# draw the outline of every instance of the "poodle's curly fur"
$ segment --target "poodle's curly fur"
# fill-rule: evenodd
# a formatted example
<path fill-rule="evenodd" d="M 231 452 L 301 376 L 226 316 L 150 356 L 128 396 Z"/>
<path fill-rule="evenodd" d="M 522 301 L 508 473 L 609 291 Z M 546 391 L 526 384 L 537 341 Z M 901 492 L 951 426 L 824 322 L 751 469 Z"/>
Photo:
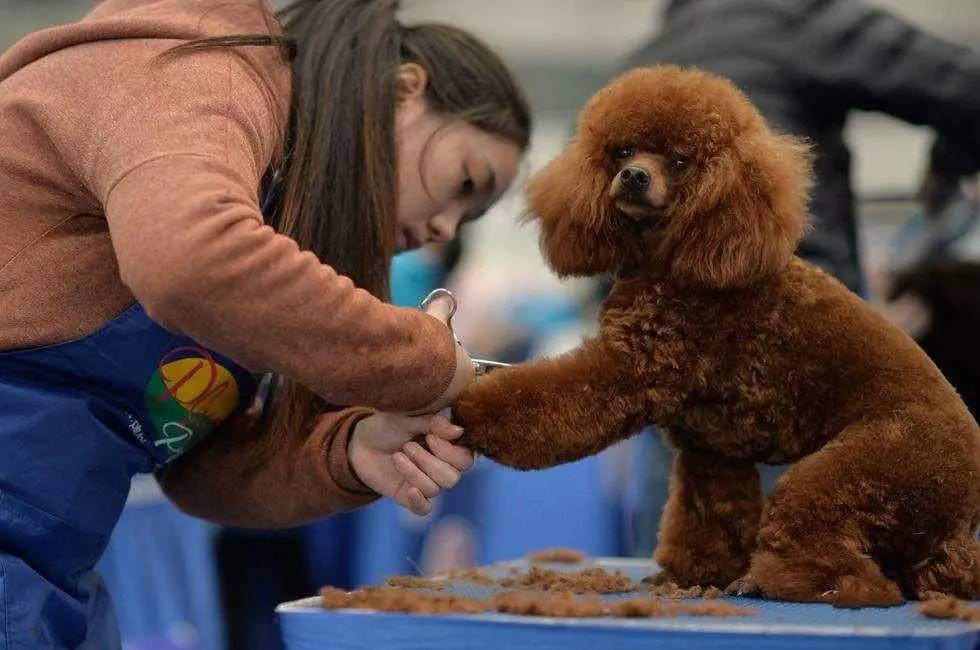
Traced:
<path fill-rule="evenodd" d="M 831 277 L 792 254 L 805 226 L 811 164 L 807 146 L 794 138 L 773 132 L 750 102 L 728 81 L 698 70 L 659 66 L 629 71 L 594 96 L 582 111 L 577 135 L 563 153 L 530 181 L 527 192 L 531 214 L 541 222 L 543 251 L 558 275 L 616 274 L 616 283 L 602 310 L 600 334 L 566 355 L 499 370 L 475 381 L 454 406 L 455 420 L 465 428 L 464 444 L 502 463 L 524 469 L 548 467 L 591 455 L 653 423 L 678 451 L 655 558 L 664 570 L 659 580 L 714 586 L 786 600 L 830 602 L 841 606 L 889 605 L 939 592 L 966 598 L 980 598 L 980 431 L 951 385 L 910 338 Z M 623 146 L 636 147 L 672 161 L 668 204 L 651 219 L 632 219 L 618 210 L 607 194 L 618 169 L 610 152 Z M 765 506 L 755 463 L 792 463 Z"/>

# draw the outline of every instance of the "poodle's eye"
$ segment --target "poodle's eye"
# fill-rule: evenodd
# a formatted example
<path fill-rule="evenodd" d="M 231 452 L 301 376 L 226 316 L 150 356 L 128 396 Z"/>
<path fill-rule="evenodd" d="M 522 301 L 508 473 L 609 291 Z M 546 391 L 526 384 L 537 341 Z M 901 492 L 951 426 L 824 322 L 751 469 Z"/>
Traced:
<path fill-rule="evenodd" d="M 675 158 L 672 162 L 675 169 L 685 169 L 688 163 L 687 159 L 683 158 Z"/>
<path fill-rule="evenodd" d="M 616 149 L 613 154 L 614 161 L 619 161 L 634 157 L 634 148 L 630 146 L 626 146 Z"/>

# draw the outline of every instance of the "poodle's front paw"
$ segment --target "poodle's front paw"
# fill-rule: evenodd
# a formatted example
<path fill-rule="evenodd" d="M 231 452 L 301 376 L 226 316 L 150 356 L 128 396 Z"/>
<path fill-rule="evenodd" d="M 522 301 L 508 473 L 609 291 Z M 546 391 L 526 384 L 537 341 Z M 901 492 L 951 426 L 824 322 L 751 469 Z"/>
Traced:
<path fill-rule="evenodd" d="M 725 594 L 733 596 L 757 598 L 763 597 L 762 589 L 758 586 L 748 573 L 730 583 L 725 590 Z"/>
<path fill-rule="evenodd" d="M 664 546 L 659 548 L 654 558 L 663 571 L 657 576 L 667 575 L 660 580 L 672 582 L 683 588 L 691 587 L 696 585 L 704 587 L 713 586 L 721 588 L 729 584 L 748 570 L 748 559 L 718 553 L 714 548 L 705 549 L 685 547 Z"/>

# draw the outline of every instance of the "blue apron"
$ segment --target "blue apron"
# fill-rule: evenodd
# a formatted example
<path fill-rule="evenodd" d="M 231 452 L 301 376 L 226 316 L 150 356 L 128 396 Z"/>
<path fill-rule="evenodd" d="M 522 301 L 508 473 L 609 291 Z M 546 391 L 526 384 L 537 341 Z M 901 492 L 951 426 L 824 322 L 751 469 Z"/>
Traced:
<path fill-rule="evenodd" d="M 47 648 L 112 648 L 120 645 L 115 615 L 106 589 L 93 569 L 124 506 L 133 474 L 158 469 L 210 434 L 221 421 L 252 402 L 256 386 L 255 377 L 234 362 L 154 323 L 138 303 L 96 331 L 78 340 L 32 349 L 0 352 L 0 650 Z"/>

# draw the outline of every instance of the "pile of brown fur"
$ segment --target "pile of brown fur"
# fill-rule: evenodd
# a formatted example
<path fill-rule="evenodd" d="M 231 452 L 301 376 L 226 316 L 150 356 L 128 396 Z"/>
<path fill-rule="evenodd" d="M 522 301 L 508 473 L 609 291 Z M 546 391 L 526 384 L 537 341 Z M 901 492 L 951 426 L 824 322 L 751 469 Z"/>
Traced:
<path fill-rule="evenodd" d="M 625 593 L 634 589 L 634 583 L 618 571 L 610 572 L 600 568 L 592 568 L 574 572 L 561 572 L 534 566 L 527 573 L 515 575 L 511 577 L 495 579 L 478 569 L 471 569 L 453 572 L 444 577 L 431 578 L 403 575 L 389 578 L 386 584 L 390 587 L 418 589 L 442 590 L 448 580 L 456 580 L 511 588 L 516 587 L 533 589 L 550 592 L 563 592 L 576 594 L 591 593 L 609 594 L 614 593 Z M 699 597 L 700 589 L 696 594 L 691 590 L 684 590 L 692 594 L 679 597 Z"/>
<path fill-rule="evenodd" d="M 601 568 L 594 568 L 573 572 L 563 572 L 532 566 L 528 572 L 507 578 L 496 579 L 476 568 L 452 572 L 444 577 L 431 578 L 407 575 L 393 576 L 385 583 L 390 587 L 413 589 L 443 590 L 449 579 L 511 588 L 525 588 L 547 592 L 580 594 L 591 593 L 604 594 L 627 593 L 636 587 L 627 577 L 617 571 L 611 573 Z M 699 598 L 712 599 L 722 598 L 725 594 L 716 587 L 703 588 L 697 585 L 683 589 L 671 581 L 650 585 L 650 596 L 672 600 Z"/>
<path fill-rule="evenodd" d="M 706 588 L 697 585 L 687 588 L 681 588 L 676 583 L 670 582 L 651 586 L 651 596 L 675 600 L 697 598 L 714 599 L 721 598 L 725 595 L 722 590 L 716 587 L 710 586 Z"/>
<path fill-rule="evenodd" d="M 532 566 L 529 571 L 505 578 L 493 578 L 480 569 L 470 569 L 453 572 L 442 577 L 396 576 L 388 579 L 386 587 L 363 588 L 350 593 L 327 586 L 321 592 L 321 605 L 327 609 L 358 608 L 382 611 L 428 614 L 497 612 L 516 615 L 581 618 L 607 616 L 618 617 L 747 616 L 755 614 L 754 610 L 738 607 L 717 599 L 697 604 L 686 604 L 663 601 L 692 598 L 720 598 L 723 594 L 719 589 L 694 587 L 683 589 L 672 583 L 651 586 L 650 596 L 610 602 L 600 601 L 599 594 L 629 593 L 637 587 L 628 577 L 617 571 L 610 572 L 598 567 L 570 572 L 562 572 Z M 451 580 L 516 589 L 498 594 L 486 600 L 475 599 L 440 593 Z M 545 555 L 550 558 L 572 556 L 550 550 Z"/>
<path fill-rule="evenodd" d="M 560 593 L 548 594 L 537 592 L 512 591 L 499 594 L 493 597 L 489 603 L 491 608 L 497 612 L 518 615 L 577 618 L 597 617 L 602 616 L 605 612 L 604 604 L 594 594 L 584 599 L 577 597 L 570 593 Z"/>
<path fill-rule="evenodd" d="M 666 602 L 651 598 L 638 598 L 604 603 L 594 592 L 582 599 L 569 592 L 513 591 L 498 594 L 487 600 L 482 600 L 439 593 L 428 593 L 416 590 L 396 587 L 375 587 L 349 592 L 326 586 L 321 592 L 321 604 L 326 609 L 370 609 L 379 611 L 430 614 L 497 612 L 516 615 L 579 618 L 607 616 L 618 617 L 648 617 L 659 618 L 681 616 L 750 616 L 756 614 L 754 610 L 735 606 L 720 600 L 712 600 L 697 604 Z"/>
<path fill-rule="evenodd" d="M 669 618 L 683 615 L 692 616 L 715 616 L 720 617 L 751 616 L 756 614 L 755 610 L 736 606 L 721 600 L 710 600 L 696 604 L 687 604 L 671 602 L 665 602 L 655 599 L 635 598 L 608 603 L 610 614 L 615 617 Z"/>
<path fill-rule="evenodd" d="M 375 587 L 363 588 L 350 593 L 331 587 L 324 587 L 321 591 L 321 604 L 326 609 L 341 609 L 345 608 L 366 609 L 381 611 L 426 614 L 453 613 L 479 613 L 488 610 L 488 603 L 474 599 L 443 594 L 429 594 L 415 590 L 390 587 Z"/>
<path fill-rule="evenodd" d="M 925 601 L 919 607 L 920 613 L 929 618 L 962 620 L 967 622 L 980 623 L 980 607 L 973 606 L 960 599 L 943 597 Z"/>
<path fill-rule="evenodd" d="M 505 587 L 524 587 L 549 592 L 558 592 L 579 594 L 588 593 L 609 594 L 631 592 L 634 588 L 634 583 L 627 577 L 617 571 L 611 573 L 601 568 L 595 568 L 574 572 L 563 572 L 532 566 L 529 572 L 521 576 L 499 580 L 498 585 Z"/>

